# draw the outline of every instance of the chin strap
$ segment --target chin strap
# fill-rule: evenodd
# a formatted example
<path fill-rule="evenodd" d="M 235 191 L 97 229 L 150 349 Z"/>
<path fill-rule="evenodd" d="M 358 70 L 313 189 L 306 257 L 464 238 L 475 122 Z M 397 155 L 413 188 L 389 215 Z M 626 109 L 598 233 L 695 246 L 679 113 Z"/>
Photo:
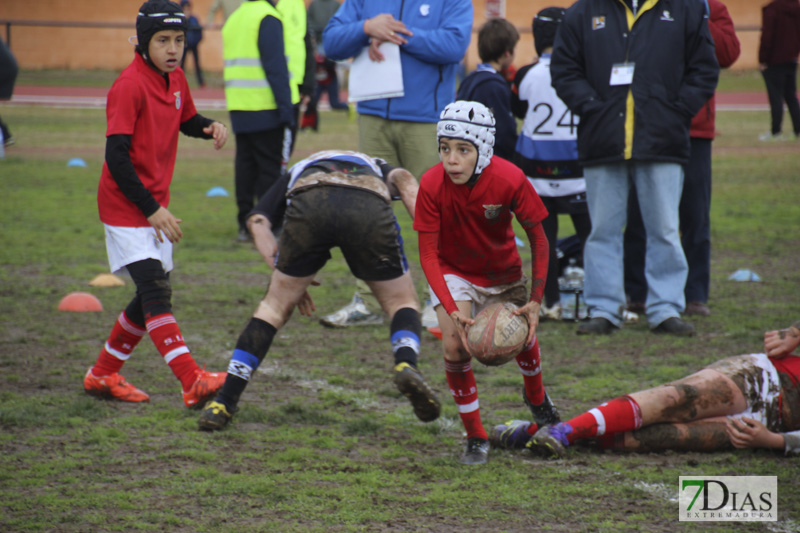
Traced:
<path fill-rule="evenodd" d="M 471 177 L 466 183 L 467 186 L 471 187 L 476 183 L 479 178 L 481 174 L 475 172 L 475 169 L 477 169 L 478 163 L 476 160 L 476 164 Z"/>

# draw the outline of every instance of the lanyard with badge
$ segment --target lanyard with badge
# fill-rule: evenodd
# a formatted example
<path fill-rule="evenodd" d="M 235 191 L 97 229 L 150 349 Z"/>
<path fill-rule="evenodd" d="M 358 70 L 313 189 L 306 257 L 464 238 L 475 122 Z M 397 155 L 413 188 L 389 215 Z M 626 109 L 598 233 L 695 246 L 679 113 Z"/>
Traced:
<path fill-rule="evenodd" d="M 612 86 L 631 85 L 633 80 L 635 66 L 635 62 L 627 62 L 630 46 L 630 39 L 629 37 L 626 47 L 626 55 L 624 63 L 616 63 L 612 65 L 609 84 Z M 634 20 L 638 11 L 638 0 L 632 0 L 632 4 Z M 630 38 L 630 30 L 628 34 Z"/>

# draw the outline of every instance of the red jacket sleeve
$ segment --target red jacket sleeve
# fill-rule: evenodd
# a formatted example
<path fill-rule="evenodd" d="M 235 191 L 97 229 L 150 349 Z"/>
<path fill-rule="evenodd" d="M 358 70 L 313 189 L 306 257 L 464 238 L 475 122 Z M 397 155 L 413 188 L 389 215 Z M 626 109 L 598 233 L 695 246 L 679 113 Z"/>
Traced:
<path fill-rule="evenodd" d="M 721 68 L 728 68 L 737 60 L 740 54 L 740 43 L 734 29 L 734 24 L 726 7 L 720 0 L 709 0 L 710 12 L 709 27 L 715 46 L 717 59 Z"/>

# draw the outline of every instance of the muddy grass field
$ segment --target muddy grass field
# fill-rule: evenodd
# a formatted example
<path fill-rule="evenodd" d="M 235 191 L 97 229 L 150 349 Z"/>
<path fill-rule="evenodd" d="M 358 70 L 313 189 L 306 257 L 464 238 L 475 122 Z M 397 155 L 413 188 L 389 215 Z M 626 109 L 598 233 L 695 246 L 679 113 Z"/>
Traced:
<path fill-rule="evenodd" d="M 3 187 L 0 317 L 0 531 L 388 531 L 658 531 L 797 531 L 800 527 L 800 459 L 769 451 L 624 454 L 585 448 L 573 448 L 565 460 L 550 461 L 526 452 L 491 451 L 489 465 L 470 469 L 459 464 L 463 430 L 445 381 L 439 344 L 425 331 L 420 367 L 443 401 L 443 417 L 430 424 L 420 423 L 392 383 L 388 325 L 348 330 L 323 329 L 314 319 L 295 316 L 280 334 L 244 396 L 231 428 L 216 435 L 197 431 L 198 412 L 184 409 L 178 384 L 151 344 L 145 339 L 122 370 L 128 380 L 151 394 L 150 404 L 134 405 L 99 401 L 84 394 L 81 382 L 118 314 L 131 298 L 133 287 L 91 288 L 87 282 L 107 269 L 101 226 L 97 220 L 95 197 L 103 151 L 103 112 L 13 107 L 2 111 L 20 141 L 0 164 Z M 800 318 L 797 300 L 800 212 L 796 206 L 798 147 L 790 145 L 759 146 L 752 142 L 767 114 L 721 113 L 719 127 L 726 132 L 715 144 L 711 317 L 693 320 L 699 335 L 682 340 L 653 335 L 643 322 L 604 338 L 578 338 L 574 323 L 544 322 L 539 328 L 545 383 L 565 419 L 618 395 L 679 378 L 723 356 L 760 351 L 763 331 L 787 326 Z M 174 312 L 197 361 L 213 370 L 225 370 L 237 337 L 264 292 L 269 272 L 253 249 L 235 242 L 233 198 L 209 198 L 204 193 L 216 185 L 232 189 L 232 145 L 216 154 L 200 141 L 182 139 L 170 209 L 182 218 L 185 238 L 177 248 L 173 288 Z M 766 524 L 724 523 L 691 524 L 678 522 L 678 476 L 778 476 L 778 521 Z M 527 415 L 520 398 L 521 376 L 514 365 L 493 368 L 475 367 L 485 427 Z M 335 310 L 350 299 L 354 285 L 338 253 L 318 278 L 323 284 L 313 290 L 318 316 Z M 300 137 L 296 158 L 329 147 L 355 148 L 355 125 L 327 115 L 321 134 Z M 96 313 L 58 312 L 58 300 L 74 290 L 97 295 L 105 309 Z M 420 294 L 424 285 L 409 220 L 397 209 Z M 737 268 L 752 268 L 763 280 L 754 284 L 727 280 Z M 83 157 L 87 168 L 65 167 L 71 157 Z"/>

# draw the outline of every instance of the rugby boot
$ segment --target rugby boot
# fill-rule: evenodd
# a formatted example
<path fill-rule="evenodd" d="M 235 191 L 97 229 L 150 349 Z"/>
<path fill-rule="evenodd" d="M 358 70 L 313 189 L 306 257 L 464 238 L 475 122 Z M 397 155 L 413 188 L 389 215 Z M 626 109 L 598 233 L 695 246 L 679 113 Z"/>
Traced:
<path fill-rule="evenodd" d="M 224 384 L 228 372 L 207 372 L 204 367 L 198 373 L 195 381 L 190 390 L 182 393 L 185 405 L 189 408 L 202 408 L 206 402 L 214 397 Z"/>
<path fill-rule="evenodd" d="M 486 439 L 474 437 L 467 439 L 464 451 L 460 458 L 460 463 L 465 465 L 486 464 L 488 461 L 488 456 L 490 448 L 490 442 Z"/>
<path fill-rule="evenodd" d="M 143 402 L 149 402 L 149 395 L 143 391 L 135 387 L 127 382 L 124 377 L 117 373 L 99 377 L 93 376 L 91 367 L 87 372 L 84 379 L 84 389 L 88 394 L 102 398 L 134 403 Z"/>
<path fill-rule="evenodd" d="M 400 392 L 409 399 L 414 409 L 415 414 L 418 419 L 424 422 L 429 422 L 438 418 L 441 411 L 441 405 L 439 400 L 436 395 L 426 382 L 420 372 L 408 363 L 405 362 L 397 364 L 394 368 L 394 382 Z"/>

